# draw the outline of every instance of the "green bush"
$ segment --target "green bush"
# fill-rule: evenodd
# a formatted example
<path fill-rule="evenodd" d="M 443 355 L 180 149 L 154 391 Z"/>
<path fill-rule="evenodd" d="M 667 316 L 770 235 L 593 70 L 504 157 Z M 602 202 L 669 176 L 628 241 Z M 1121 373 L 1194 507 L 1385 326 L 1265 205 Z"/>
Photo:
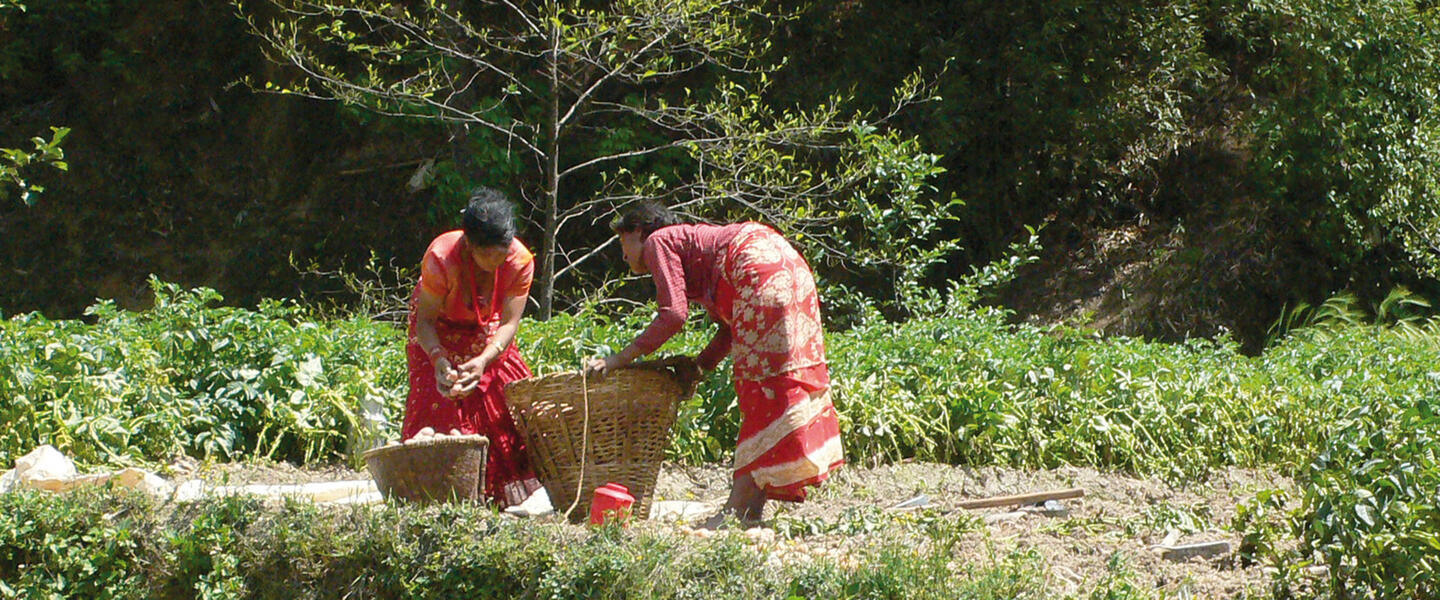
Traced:
<path fill-rule="evenodd" d="M 1047 598 L 1043 564 L 1035 553 L 1019 553 L 988 564 L 973 564 L 954 558 L 955 531 L 918 520 L 895 519 L 870 542 L 852 547 L 844 564 L 827 558 L 781 560 L 736 532 L 701 540 L 667 528 L 583 529 L 557 523 L 509 519 L 474 505 L 321 507 L 301 500 L 272 506 L 250 498 L 225 498 L 184 505 L 160 504 L 145 496 L 124 491 L 88 490 L 62 495 L 26 491 L 0 496 L 0 598 L 271 599 L 409 598 L 640 599 L 861 598 Z M 1109 578 L 1098 585 L 1110 591 L 1121 585 Z M 1110 597 L 1149 598 L 1133 590 Z"/>
<path fill-rule="evenodd" d="M 1229 340 L 1164 344 L 1126 338 L 1101 339 L 1080 329 L 1010 325 L 999 312 L 955 307 L 899 324 L 873 319 L 826 337 L 848 459 L 880 463 L 906 457 L 955 464 L 1043 467 L 1074 464 L 1177 477 L 1198 477 L 1214 466 L 1275 464 L 1293 470 L 1307 465 L 1347 411 L 1390 398 L 1440 397 L 1440 380 L 1427 374 L 1440 357 L 1435 335 L 1409 325 L 1403 328 L 1354 327 L 1331 333 L 1300 331 L 1258 357 L 1245 357 Z M 162 461 L 181 453 L 224 460 L 259 455 L 300 463 L 342 461 L 360 445 L 395 435 L 407 391 L 402 332 L 392 325 L 361 319 L 312 321 L 297 307 L 268 302 L 255 311 L 212 306 L 219 297 L 211 290 L 186 291 L 156 282 L 156 307 L 134 314 L 101 302 L 89 311 L 94 323 L 48 320 L 31 313 L 0 322 L 9 343 L 0 348 L 0 359 L 13 367 L 0 375 L 0 416 L 13 426 L 0 433 L 0 459 L 7 462 L 40 443 L 52 443 L 87 464 Z M 643 328 L 651 313 L 642 308 L 625 316 L 559 315 L 547 322 L 524 322 L 520 349 L 537 373 L 577 369 L 584 359 L 619 349 Z M 696 396 L 681 407 L 671 457 L 690 462 L 722 461 L 737 437 L 739 418 L 727 368 L 704 380 Z M 713 330 L 693 324 L 663 352 L 695 353 Z"/>
<path fill-rule="evenodd" d="M 1303 542 L 1301 553 L 1319 558 L 1329 566 L 1332 588 L 1354 597 L 1403 598 L 1435 597 L 1440 591 L 1434 575 L 1440 571 L 1440 482 L 1440 457 L 1436 456 L 1440 438 L 1440 418 L 1435 413 L 1435 398 L 1404 398 L 1355 409 L 1338 423 L 1338 431 L 1325 443 L 1304 476 L 1302 505 L 1295 515 L 1295 532 Z"/>
<path fill-rule="evenodd" d="M 259 455 L 297 462 L 339 460 L 370 435 L 374 418 L 394 414 L 404 392 L 403 339 L 391 326 L 360 320 L 309 323 L 295 306 L 269 302 L 254 311 L 212 306 L 221 298 L 211 289 L 184 291 L 175 286 L 154 281 L 155 307 L 143 312 L 123 311 L 104 301 L 86 311 L 93 323 L 49 320 L 38 314 L 20 315 L 0 322 L 7 343 L 0 345 L 0 360 L 9 368 L 0 377 L 0 419 L 12 425 L 0 433 L 0 463 L 7 464 L 40 443 L 53 444 L 84 464 L 159 462 L 182 454 L 227 460 Z"/>
<path fill-rule="evenodd" d="M 110 599 L 143 597 L 148 582 L 143 570 L 148 561 L 145 548 L 154 531 L 150 524 L 130 519 L 118 522 L 113 519 L 115 515 L 135 509 L 143 513 L 153 509 L 153 503 L 143 497 L 129 497 L 108 507 L 121 513 L 97 510 L 93 502 L 69 502 L 29 492 L 0 495 L 0 598 L 52 599 L 85 598 Z"/>

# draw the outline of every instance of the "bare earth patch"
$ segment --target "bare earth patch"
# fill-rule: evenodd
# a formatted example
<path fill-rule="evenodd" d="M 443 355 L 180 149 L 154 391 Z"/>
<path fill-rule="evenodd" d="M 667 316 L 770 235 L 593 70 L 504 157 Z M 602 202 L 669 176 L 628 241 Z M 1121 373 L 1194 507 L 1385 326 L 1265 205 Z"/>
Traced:
<path fill-rule="evenodd" d="M 370 475 L 364 471 L 355 471 L 343 465 L 334 465 L 322 467 L 298 467 L 290 463 L 261 460 L 244 462 L 208 464 L 210 465 L 182 464 L 171 465 L 163 474 L 178 483 L 187 480 L 199 479 L 210 485 L 238 486 L 245 485 L 288 485 L 321 482 L 369 479 Z"/>
<path fill-rule="evenodd" d="M 1253 497 L 1260 489 L 1277 488 L 1293 492 L 1293 481 L 1258 470 L 1232 469 L 1215 473 L 1208 481 L 1178 485 L 1079 468 L 1029 472 L 998 468 L 962 468 L 943 465 L 912 463 L 870 468 L 844 467 L 802 504 L 771 503 L 766 514 L 766 524 L 783 533 L 795 523 L 840 524 L 816 529 L 846 532 L 798 536 L 792 541 L 801 546 L 818 546 L 826 556 L 843 555 L 845 547 L 864 543 L 866 523 L 846 523 L 864 518 L 921 495 L 929 497 L 929 515 L 971 522 L 955 564 L 985 565 L 1020 551 L 1037 552 L 1055 592 L 1068 595 L 1088 590 L 1107 577 L 1116 556 L 1127 565 L 1135 583 L 1184 597 L 1221 598 L 1264 595 L 1270 578 L 1259 565 L 1241 566 L 1235 556 L 1241 537 L 1231 530 L 1237 504 Z M 662 472 L 656 498 L 663 500 L 692 500 L 720 506 L 728 491 L 729 471 L 718 467 L 674 467 Z M 964 510 L 954 506 L 964 500 L 1073 488 L 1084 488 L 1085 497 L 1062 501 L 1067 514 L 1054 517 L 1010 507 Z M 1170 545 L 1228 540 L 1232 552 L 1213 558 L 1193 557 L 1183 561 L 1165 560 L 1154 546 L 1166 542 Z"/>
<path fill-rule="evenodd" d="M 923 463 L 906 463 L 872 468 L 846 466 L 813 492 L 808 502 L 797 504 L 771 502 L 765 514 L 765 529 L 717 535 L 740 535 L 779 562 L 825 558 L 845 564 L 849 551 L 895 540 L 887 536 L 895 518 L 927 519 L 932 523 L 952 524 L 961 537 L 953 568 L 966 569 L 989 566 L 1016 553 L 1034 552 L 1039 558 L 1052 591 L 1058 596 L 1087 593 L 1112 574 L 1117 561 L 1125 566 L 1133 583 L 1178 597 L 1223 598 L 1265 596 L 1270 578 L 1259 565 L 1242 566 L 1234 553 L 1241 539 L 1232 527 L 1237 505 L 1264 489 L 1281 489 L 1294 498 L 1294 482 L 1275 474 L 1254 469 L 1232 469 L 1216 472 L 1207 480 L 1175 485 L 1084 468 L 1025 471 L 992 467 L 965 468 Z M 339 466 L 316 470 L 263 461 L 193 467 L 171 475 L 177 480 L 200 478 L 213 485 L 286 484 L 368 478 L 368 474 Z M 712 511 L 723 503 L 729 491 L 730 471 L 722 466 L 666 465 L 657 484 L 656 501 L 704 502 Z M 1002 507 L 971 510 L 956 508 L 963 500 L 1083 487 L 1086 496 L 1062 501 L 1064 514 L 1044 515 L 1038 508 Z M 1232 551 L 1212 558 L 1194 557 L 1181 561 L 1165 560 L 1155 545 L 1229 541 Z M 686 524 L 651 522 L 636 525 L 637 529 L 709 537 L 691 530 Z M 891 508 L 922 495 L 929 500 L 923 508 L 900 511 Z M 560 523 L 560 517 L 542 517 Z"/>

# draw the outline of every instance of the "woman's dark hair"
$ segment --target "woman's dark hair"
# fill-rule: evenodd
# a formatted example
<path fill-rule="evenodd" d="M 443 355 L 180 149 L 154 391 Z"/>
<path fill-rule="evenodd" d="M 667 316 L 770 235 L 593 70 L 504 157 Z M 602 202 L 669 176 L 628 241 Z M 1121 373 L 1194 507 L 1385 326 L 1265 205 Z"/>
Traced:
<path fill-rule="evenodd" d="M 491 188 L 481 187 L 473 191 L 468 205 L 462 212 L 462 228 L 469 243 L 477 247 L 498 246 L 508 246 L 515 236 L 514 213 L 513 204 L 500 192 Z"/>
<path fill-rule="evenodd" d="M 617 234 L 637 232 L 641 232 L 641 239 L 647 238 L 650 234 L 659 229 L 667 226 L 679 224 L 683 222 L 678 215 L 662 205 L 653 201 L 644 201 L 623 209 L 610 225 L 611 229 Z"/>

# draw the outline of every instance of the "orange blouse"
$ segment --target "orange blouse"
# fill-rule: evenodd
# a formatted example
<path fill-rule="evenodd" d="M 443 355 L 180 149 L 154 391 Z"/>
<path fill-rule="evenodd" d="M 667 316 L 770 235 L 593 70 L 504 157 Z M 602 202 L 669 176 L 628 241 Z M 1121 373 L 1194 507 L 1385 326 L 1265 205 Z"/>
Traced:
<path fill-rule="evenodd" d="M 429 294 L 444 299 L 439 319 L 456 324 L 481 324 L 499 320 L 504 298 L 528 296 L 532 284 L 534 268 L 533 254 L 517 239 L 512 240 L 506 260 L 488 279 L 477 281 L 476 274 L 487 275 L 476 266 L 467 249 L 463 231 L 455 230 L 439 235 L 428 247 L 423 259 L 417 293 Z"/>

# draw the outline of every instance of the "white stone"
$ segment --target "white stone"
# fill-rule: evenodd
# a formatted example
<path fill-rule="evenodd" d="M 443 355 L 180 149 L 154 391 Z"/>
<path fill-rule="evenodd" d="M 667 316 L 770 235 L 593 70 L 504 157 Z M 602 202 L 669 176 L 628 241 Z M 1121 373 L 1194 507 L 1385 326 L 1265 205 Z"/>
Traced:
<path fill-rule="evenodd" d="M 504 511 L 508 514 L 519 516 L 540 516 L 549 514 L 555 512 L 547 492 L 544 488 L 540 488 L 527 499 L 516 505 L 505 508 Z"/>
<path fill-rule="evenodd" d="M 38 447 L 16 461 L 15 474 L 19 485 L 30 488 L 54 491 L 62 489 L 77 476 L 77 471 L 72 461 L 56 448 L 47 444 Z"/>
<path fill-rule="evenodd" d="M 715 511 L 709 505 L 700 502 L 682 501 L 657 501 L 652 503 L 650 519 L 661 521 L 693 521 L 704 517 Z"/>

